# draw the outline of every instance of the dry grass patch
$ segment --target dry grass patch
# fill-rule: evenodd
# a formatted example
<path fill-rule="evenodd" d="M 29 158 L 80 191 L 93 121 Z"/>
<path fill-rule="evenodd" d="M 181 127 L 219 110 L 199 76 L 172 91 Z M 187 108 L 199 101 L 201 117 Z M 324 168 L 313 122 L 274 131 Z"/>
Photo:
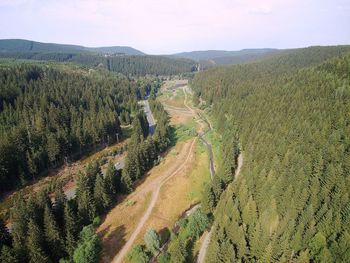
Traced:
<path fill-rule="evenodd" d="M 131 199 L 127 198 L 122 202 L 112 209 L 107 215 L 103 223 L 99 227 L 97 231 L 102 240 L 103 248 L 102 257 L 101 262 L 110 262 L 116 254 L 123 246 L 137 224 L 139 219 L 147 208 L 151 197 L 151 193 L 150 192 L 144 195 L 135 197 L 135 199 Z"/>
<path fill-rule="evenodd" d="M 210 180 L 210 176 L 208 168 L 208 157 L 204 147 L 202 145 L 198 140 L 195 150 L 185 168 L 182 170 L 166 183 L 161 189 L 160 195 L 149 219 L 143 228 L 134 244 L 143 242 L 143 237 L 146 231 L 151 228 L 161 231 L 165 228 L 171 229 L 181 214 L 192 205 L 200 201 L 201 193 L 204 184 Z"/>

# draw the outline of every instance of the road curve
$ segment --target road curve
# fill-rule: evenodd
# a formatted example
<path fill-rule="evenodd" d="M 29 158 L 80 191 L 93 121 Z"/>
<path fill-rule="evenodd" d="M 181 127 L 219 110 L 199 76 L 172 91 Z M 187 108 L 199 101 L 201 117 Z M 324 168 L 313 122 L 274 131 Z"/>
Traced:
<path fill-rule="evenodd" d="M 197 138 L 194 138 L 192 142 L 185 161 L 171 174 L 167 177 L 163 179 L 159 185 L 154 189 L 149 206 L 140 220 L 137 226 L 130 237 L 126 243 L 123 247 L 115 257 L 112 262 L 115 263 L 120 263 L 126 255 L 127 253 L 131 248 L 135 240 L 139 234 L 141 232 L 142 228 L 150 216 L 158 198 L 160 190 L 164 183 L 165 183 L 176 174 L 181 170 L 182 170 L 190 158 Z"/>

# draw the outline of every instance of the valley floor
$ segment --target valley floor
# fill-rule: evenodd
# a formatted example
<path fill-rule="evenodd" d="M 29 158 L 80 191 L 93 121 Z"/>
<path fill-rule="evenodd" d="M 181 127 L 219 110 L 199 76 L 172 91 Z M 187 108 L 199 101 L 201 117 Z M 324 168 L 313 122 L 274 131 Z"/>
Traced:
<path fill-rule="evenodd" d="M 152 169 L 137 186 L 134 192 L 127 197 L 108 213 L 98 232 L 102 239 L 103 245 L 103 251 L 102 262 L 125 262 L 127 253 L 134 245 L 142 242 L 144 234 L 148 229 L 153 228 L 162 234 L 166 228 L 171 229 L 184 211 L 200 201 L 201 192 L 205 183 L 211 179 L 208 167 L 209 161 L 206 146 L 198 141 L 197 133 L 202 133 L 205 128 L 206 124 L 200 120 L 193 110 L 187 106 L 189 93 L 184 92 L 183 87 L 187 86 L 187 82 L 181 81 L 167 82 L 162 88 L 160 100 L 168 111 L 171 118 L 171 124 L 175 126 L 176 145 L 165 154 L 160 164 Z"/>

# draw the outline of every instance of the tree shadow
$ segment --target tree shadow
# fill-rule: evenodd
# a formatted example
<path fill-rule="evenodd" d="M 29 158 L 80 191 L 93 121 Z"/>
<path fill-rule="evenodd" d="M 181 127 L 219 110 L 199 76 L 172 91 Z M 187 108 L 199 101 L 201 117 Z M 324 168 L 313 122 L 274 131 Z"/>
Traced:
<path fill-rule="evenodd" d="M 99 235 L 102 239 L 103 247 L 102 259 L 101 262 L 111 262 L 112 260 L 122 248 L 126 243 L 126 239 L 125 238 L 126 234 L 126 230 L 124 225 L 120 225 L 122 226 L 119 226 L 111 232 L 109 234 L 110 228 L 110 226 L 109 226 L 100 232 L 99 231 Z"/>

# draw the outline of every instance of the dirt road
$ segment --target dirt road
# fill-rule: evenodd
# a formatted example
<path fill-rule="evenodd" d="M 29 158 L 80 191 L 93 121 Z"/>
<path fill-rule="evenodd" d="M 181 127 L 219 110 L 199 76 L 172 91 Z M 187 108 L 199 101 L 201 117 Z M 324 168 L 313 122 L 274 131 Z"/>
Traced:
<path fill-rule="evenodd" d="M 121 262 L 131 248 L 136 238 L 140 232 L 143 226 L 148 219 L 155 205 L 159 195 L 160 190 L 163 184 L 167 182 L 171 178 L 175 175 L 181 170 L 182 170 L 190 158 L 196 141 L 195 137 L 191 142 L 189 149 L 186 147 L 182 150 L 187 153 L 186 158 L 179 166 L 177 162 L 173 163 L 172 167 L 169 167 L 168 172 L 163 175 L 164 176 L 159 177 L 148 186 L 153 188 L 151 188 L 152 194 L 151 201 L 146 211 L 140 220 L 136 228 L 131 235 L 126 243 L 121 250 L 113 260 L 112 262 L 117 263 Z M 134 195 L 141 194 L 148 190 L 144 188 Z"/>
<path fill-rule="evenodd" d="M 138 237 L 141 233 L 146 223 L 150 217 L 160 197 L 160 193 L 163 186 L 173 177 L 186 169 L 190 162 L 191 158 L 194 154 L 194 147 L 198 138 L 196 137 L 185 142 L 181 143 L 181 147 L 178 147 L 178 152 L 175 157 L 170 155 L 164 158 L 164 163 L 154 169 L 161 170 L 155 173 L 150 172 L 150 176 L 146 177 L 144 181 L 131 193 L 123 203 L 127 203 L 129 201 L 139 203 L 145 196 L 150 195 L 150 200 L 145 208 L 133 224 L 124 222 L 123 225 L 117 225 L 114 223 L 116 218 L 123 208 L 122 206 L 116 206 L 107 216 L 104 222 L 99 228 L 98 232 L 105 234 L 101 234 L 103 238 L 103 246 L 105 250 L 103 262 L 123 262 L 125 257 L 134 244 Z M 168 110 L 172 111 L 174 115 L 181 116 L 186 115 L 190 117 L 196 117 L 196 112 L 187 105 L 187 95 L 185 91 L 185 96 L 186 108 L 181 108 L 170 106 Z M 108 234 L 114 232 L 119 227 L 125 229 L 123 236 L 116 234 L 113 238 Z M 201 120 L 200 122 L 199 133 L 203 133 L 205 124 Z M 118 249 L 117 245 L 119 239 L 126 240 Z M 120 249 L 117 255 L 112 254 Z"/>

